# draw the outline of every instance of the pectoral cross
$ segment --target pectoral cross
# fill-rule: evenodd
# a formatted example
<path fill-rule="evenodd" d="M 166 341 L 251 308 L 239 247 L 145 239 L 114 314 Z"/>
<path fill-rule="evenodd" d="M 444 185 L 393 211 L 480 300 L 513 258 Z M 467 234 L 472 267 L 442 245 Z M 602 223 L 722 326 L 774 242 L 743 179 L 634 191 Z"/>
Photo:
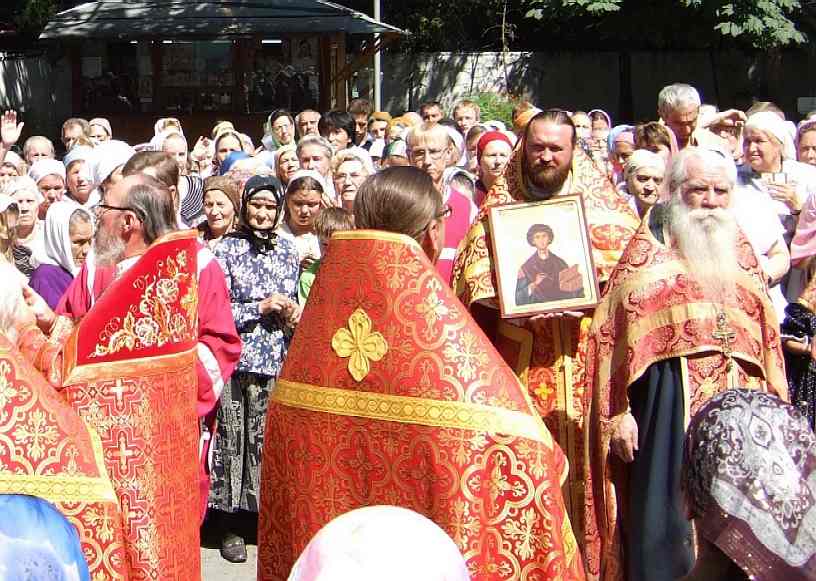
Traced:
<path fill-rule="evenodd" d="M 726 360 L 726 370 L 730 371 L 733 365 L 731 344 L 735 341 L 736 334 L 728 325 L 728 321 L 725 313 L 721 312 L 717 314 L 717 325 L 715 330 L 712 334 L 713 338 L 720 341 L 722 352 Z"/>

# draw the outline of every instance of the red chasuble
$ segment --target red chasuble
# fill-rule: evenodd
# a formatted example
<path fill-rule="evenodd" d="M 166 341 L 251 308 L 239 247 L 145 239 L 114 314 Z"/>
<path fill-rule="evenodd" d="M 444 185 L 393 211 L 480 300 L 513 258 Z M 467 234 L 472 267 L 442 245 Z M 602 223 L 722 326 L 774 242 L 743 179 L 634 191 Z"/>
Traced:
<path fill-rule="evenodd" d="M 533 326 L 528 319 L 516 319 L 513 324 L 499 319 L 498 310 L 494 259 L 492 255 L 487 215 L 490 207 L 534 200 L 524 177 L 522 163 L 525 145 L 523 138 L 512 154 L 504 177 L 499 178 L 482 205 L 478 221 L 471 228 L 460 249 L 454 272 L 454 286 L 456 293 L 472 312 L 506 361 L 516 372 L 528 391 L 536 409 L 567 456 L 570 466 L 569 478 L 565 490 L 566 506 L 582 550 L 588 574 L 598 572 L 598 539 L 595 531 L 585 526 L 586 484 L 589 474 L 584 446 L 586 403 L 591 394 L 584 374 L 586 339 L 592 313 L 580 319 L 566 316 L 550 318 Z M 606 281 L 631 237 L 637 229 L 638 220 L 626 201 L 587 155 L 579 147 L 574 153 L 572 170 L 563 194 L 579 194 L 583 197 L 595 266 L 600 282 Z"/>
<path fill-rule="evenodd" d="M 132 267 L 115 280 L 68 337 L 61 354 L 62 396 L 101 437 L 106 465 L 124 514 L 128 572 L 131 579 L 166 579 L 191 580 L 200 579 L 199 527 L 200 505 L 198 482 L 198 423 L 196 412 L 197 281 L 196 272 L 197 245 L 194 231 L 173 232 L 154 242 Z"/>
<path fill-rule="evenodd" d="M 405 236 L 375 231 L 335 233 L 323 262 L 268 407 L 262 470 L 258 580 L 286 580 L 297 557 L 322 526 L 347 511 L 369 505 L 395 505 L 409 508 L 431 518 L 451 536 L 464 556 L 474 580 L 527 580 L 584 579 L 583 568 L 560 489 L 567 470 L 564 458 L 516 378 L 427 259 L 419 245 Z"/>
<path fill-rule="evenodd" d="M 708 296 L 696 282 L 676 250 L 655 238 L 649 226 L 652 209 L 631 241 L 610 279 L 605 296 L 596 310 L 590 332 L 587 351 L 587 374 L 593 382 L 589 440 L 594 496 L 594 514 L 587 517 L 597 520 L 602 543 L 602 579 L 613 580 L 625 578 L 619 513 L 626 483 L 624 465 L 608 450 L 613 429 L 629 408 L 629 387 L 641 377 L 653 363 L 679 358 L 685 402 L 685 424 L 709 398 L 733 386 L 768 390 L 787 400 L 787 386 L 776 317 L 758 261 L 748 241 L 740 234 L 738 253 L 742 274 L 735 285 L 735 297 Z"/>
<path fill-rule="evenodd" d="M 106 472 L 100 439 L 60 397 L 58 393 L 4 336 L 0 334 L 0 494 L 22 494 L 40 497 L 54 504 L 76 528 L 89 569 L 91 579 L 127 580 L 127 572 L 122 517 L 113 486 Z"/>

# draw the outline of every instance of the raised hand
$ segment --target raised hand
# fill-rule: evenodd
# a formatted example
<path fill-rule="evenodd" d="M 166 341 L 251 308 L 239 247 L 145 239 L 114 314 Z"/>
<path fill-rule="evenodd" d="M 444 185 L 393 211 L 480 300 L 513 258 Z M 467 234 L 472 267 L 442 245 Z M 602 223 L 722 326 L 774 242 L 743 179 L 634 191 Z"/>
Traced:
<path fill-rule="evenodd" d="M 0 119 L 0 138 L 5 149 L 7 149 L 17 143 L 21 135 L 22 130 L 24 126 L 24 122 L 17 123 L 17 113 L 13 110 L 6 110 Z"/>

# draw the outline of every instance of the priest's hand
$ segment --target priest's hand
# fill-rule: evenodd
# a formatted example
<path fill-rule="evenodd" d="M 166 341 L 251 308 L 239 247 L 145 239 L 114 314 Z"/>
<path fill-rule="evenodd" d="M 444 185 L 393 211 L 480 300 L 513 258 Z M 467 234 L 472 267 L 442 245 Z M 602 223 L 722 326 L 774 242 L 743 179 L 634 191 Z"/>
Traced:
<path fill-rule="evenodd" d="M 631 413 L 626 413 L 618 422 L 612 435 L 610 443 L 610 449 L 624 462 L 629 463 L 634 460 L 634 454 L 638 449 L 638 427 L 634 418 Z"/>
<path fill-rule="evenodd" d="M 22 288 L 24 301 L 32 311 L 39 327 L 46 335 L 50 333 L 56 319 L 56 315 L 43 298 L 35 291 L 26 285 Z"/>

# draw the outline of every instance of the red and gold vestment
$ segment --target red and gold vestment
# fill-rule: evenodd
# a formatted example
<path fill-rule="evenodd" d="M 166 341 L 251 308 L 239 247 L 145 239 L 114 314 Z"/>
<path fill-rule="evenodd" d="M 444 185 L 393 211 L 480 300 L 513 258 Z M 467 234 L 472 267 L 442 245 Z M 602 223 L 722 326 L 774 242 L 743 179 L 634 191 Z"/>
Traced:
<path fill-rule="evenodd" d="M 584 431 L 585 406 L 589 395 L 584 372 L 586 339 L 592 313 L 581 318 L 555 317 L 532 325 L 528 319 L 516 319 L 512 323 L 498 318 L 496 277 L 487 216 L 490 207 L 533 200 L 523 170 L 524 144 L 523 138 L 512 154 L 505 177 L 498 180 L 485 199 L 478 221 L 472 226 L 460 249 L 454 273 L 456 294 L 471 310 L 507 362 L 513 367 L 527 389 L 537 410 L 569 460 L 570 472 L 565 494 L 568 512 L 584 555 L 588 574 L 598 570 L 596 534 L 591 530 L 585 530 L 584 519 L 588 473 Z M 601 283 L 608 278 L 630 238 L 637 228 L 638 220 L 626 201 L 583 150 L 575 149 L 572 170 L 562 194 L 580 194 L 583 198 L 596 270 Z"/>
<path fill-rule="evenodd" d="M 75 412 L 8 339 L 0 334 L 0 494 L 22 494 L 40 497 L 54 504 L 76 528 L 92 580 L 125 580 L 127 573 L 122 516 L 114 489 L 105 468 L 102 445 L 99 436 L 85 424 Z"/>
<path fill-rule="evenodd" d="M 584 579 L 583 567 L 569 520 L 565 512 L 561 488 L 566 469 L 564 458 L 518 381 L 414 241 L 404 236 L 376 231 L 335 233 L 321 267 L 269 404 L 263 457 L 258 580 L 285 580 L 298 555 L 323 525 L 347 511 L 369 505 L 396 505 L 412 509 L 432 519 L 450 535 L 462 552 L 474 580 Z"/>
<path fill-rule="evenodd" d="M 589 448 L 594 495 L 594 515 L 602 541 L 602 578 L 610 580 L 625 579 L 620 526 L 626 480 L 625 465 L 610 453 L 610 440 L 617 423 L 629 410 L 630 387 L 654 364 L 672 359 L 679 359 L 684 400 L 685 427 L 697 410 L 715 394 L 732 387 L 746 387 L 770 391 L 787 400 L 787 387 L 776 316 L 768 295 L 764 276 L 751 246 L 740 233 L 738 255 L 741 270 L 732 297 L 716 296 L 702 289 L 675 248 L 658 240 L 650 227 L 653 209 L 646 216 L 608 282 L 606 293 L 596 311 L 589 333 L 587 352 L 587 373 L 593 385 L 589 431 Z"/>
<path fill-rule="evenodd" d="M 60 389 L 65 400 L 100 435 L 105 462 L 123 512 L 129 579 L 175 579 L 194 580 L 200 578 L 198 441 L 199 429 L 196 412 L 197 278 L 197 244 L 194 230 L 171 233 L 154 242 L 135 264 L 118 277 L 63 341 L 53 336 L 43 345 L 27 340 L 27 350 Z"/>

